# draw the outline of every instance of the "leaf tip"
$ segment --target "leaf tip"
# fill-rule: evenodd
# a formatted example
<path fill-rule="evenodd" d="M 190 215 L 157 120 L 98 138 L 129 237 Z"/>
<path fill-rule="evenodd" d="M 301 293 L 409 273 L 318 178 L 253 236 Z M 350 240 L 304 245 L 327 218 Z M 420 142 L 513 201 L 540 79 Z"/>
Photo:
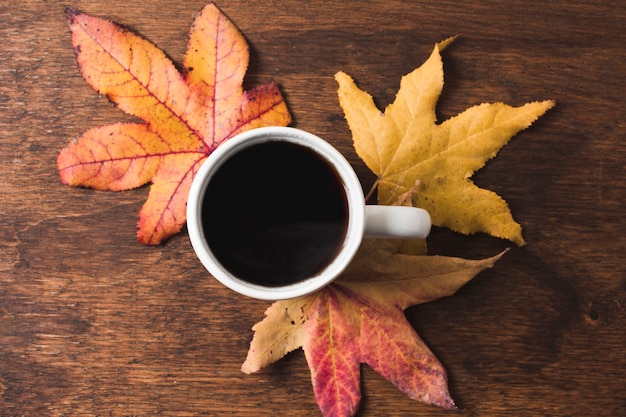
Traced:
<path fill-rule="evenodd" d="M 557 103 L 556 100 L 550 99 L 548 100 L 543 101 L 543 103 L 545 107 L 545 111 L 546 111 L 556 106 Z"/>
<path fill-rule="evenodd" d="M 161 244 L 165 238 L 163 238 L 159 236 L 151 235 L 147 235 L 141 231 L 138 231 L 137 236 L 137 241 L 138 243 L 150 246 L 157 246 Z"/>
<path fill-rule="evenodd" d="M 535 101 L 527 103 L 528 106 L 535 106 L 539 108 L 537 118 L 547 111 L 552 108 L 556 105 L 556 100 L 550 99 L 546 99 L 548 100 L 539 101 Z"/>
<path fill-rule="evenodd" d="M 346 82 L 347 82 L 351 80 L 351 77 L 346 73 L 342 71 L 338 71 L 334 76 L 335 80 L 340 86 Z"/>
<path fill-rule="evenodd" d="M 447 38 L 440 42 L 436 43 L 437 49 L 438 47 L 439 51 L 443 51 L 447 46 L 457 39 L 460 35 L 455 35 Z"/>
<path fill-rule="evenodd" d="M 258 369 L 255 369 L 249 362 L 249 360 L 246 360 L 242 365 L 240 370 L 241 370 L 244 374 L 249 375 L 258 371 Z"/>
<path fill-rule="evenodd" d="M 74 21 L 75 17 L 82 14 L 83 13 L 71 7 L 67 7 L 64 11 L 64 13 L 68 22 L 73 23 L 74 23 Z"/>
<path fill-rule="evenodd" d="M 495 264 L 497 262 L 507 253 L 512 249 L 508 247 L 507 247 L 499 253 L 489 258 L 484 259 L 485 263 L 486 261 L 485 269 L 488 268 L 492 268 Z"/>
<path fill-rule="evenodd" d="M 440 394 L 441 397 L 433 401 L 424 401 L 426 402 L 446 410 L 451 411 L 458 411 L 460 410 L 451 397 L 449 393 L 446 388 L 446 391 Z"/>
<path fill-rule="evenodd" d="M 159 225 L 155 225 L 149 220 L 144 212 L 146 204 L 144 204 L 144 207 L 140 213 L 139 219 L 137 223 L 137 242 L 141 244 L 152 246 L 156 246 L 160 244 L 172 235 L 177 233 L 178 229 L 169 233 L 159 229 Z"/>
<path fill-rule="evenodd" d="M 60 179 L 62 184 L 69 185 L 71 184 L 70 175 L 68 174 L 69 170 L 65 169 L 67 164 L 66 162 L 67 148 L 63 148 L 57 156 L 57 168 L 59 173 Z"/>

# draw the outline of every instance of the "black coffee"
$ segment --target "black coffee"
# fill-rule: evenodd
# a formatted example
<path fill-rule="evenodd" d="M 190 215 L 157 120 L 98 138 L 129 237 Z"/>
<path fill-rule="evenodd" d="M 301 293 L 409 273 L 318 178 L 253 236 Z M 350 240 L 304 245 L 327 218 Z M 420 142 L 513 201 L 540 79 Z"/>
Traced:
<path fill-rule="evenodd" d="M 208 245 L 222 266 L 240 279 L 267 286 L 280 286 L 297 282 L 321 272 L 334 258 L 341 248 L 346 234 L 348 218 L 347 197 L 338 173 L 316 153 L 304 147 L 283 141 L 272 141 L 248 147 L 226 160 L 212 178 L 206 191 L 202 207 L 202 225 Z"/>

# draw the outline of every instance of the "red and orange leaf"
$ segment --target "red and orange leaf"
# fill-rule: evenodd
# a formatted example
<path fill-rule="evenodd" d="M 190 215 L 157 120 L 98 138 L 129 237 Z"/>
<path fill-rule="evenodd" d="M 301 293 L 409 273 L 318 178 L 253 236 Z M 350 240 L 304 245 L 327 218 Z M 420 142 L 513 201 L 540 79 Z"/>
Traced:
<path fill-rule="evenodd" d="M 302 347 L 311 372 L 313 388 L 318 405 L 325 416 L 354 416 L 360 402 L 360 364 L 367 364 L 413 399 L 451 410 L 457 409 L 449 394 L 445 369 L 420 338 L 407 320 L 403 312 L 407 307 L 451 295 L 481 271 L 492 266 L 502 254 L 482 260 L 473 260 L 436 256 L 414 256 L 401 254 L 396 251 L 397 241 L 366 241 L 355 260 L 340 280 L 313 294 L 295 299 L 275 302 L 265 313 L 265 319 L 253 326 L 254 336 L 242 370 L 246 373 L 256 372 L 283 357 L 286 353 Z"/>
<path fill-rule="evenodd" d="M 163 52 L 153 44 L 121 26 L 109 21 L 71 10 L 67 13 L 77 60 L 81 73 L 89 85 L 124 111 L 143 120 L 144 124 L 116 124 L 90 129 L 60 152 L 57 162 L 62 182 L 70 185 L 117 191 L 130 189 L 152 182 L 150 193 L 140 213 L 138 225 L 138 238 L 141 243 L 157 244 L 180 230 L 185 222 L 185 205 L 191 182 L 197 171 L 208 155 L 225 140 L 245 130 L 268 125 L 288 125 L 291 120 L 287 107 L 277 85 L 273 83 L 245 92 L 242 85 L 249 58 L 248 46 L 241 32 L 211 3 L 199 13 L 191 29 L 187 51 L 184 58 L 185 75 L 181 74 Z"/>
<path fill-rule="evenodd" d="M 307 328 L 306 341 L 303 348 L 307 362 L 310 368 L 313 388 L 318 405 L 325 416 L 350 416 L 356 413 L 361 398 L 360 389 L 360 361 L 355 359 L 360 357 L 359 346 L 353 342 L 359 338 L 359 325 L 360 318 L 353 310 L 353 306 L 348 303 L 341 292 L 341 286 L 319 292 L 310 314 Z"/>

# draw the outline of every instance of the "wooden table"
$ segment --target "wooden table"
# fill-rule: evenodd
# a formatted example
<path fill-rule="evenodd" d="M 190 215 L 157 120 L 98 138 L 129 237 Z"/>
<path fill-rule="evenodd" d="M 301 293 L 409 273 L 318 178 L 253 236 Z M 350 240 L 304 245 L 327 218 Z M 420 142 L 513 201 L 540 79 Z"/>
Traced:
<path fill-rule="evenodd" d="M 626 290 L 624 202 L 626 198 L 626 75 L 626 5 L 619 1 L 545 2 L 480 0 L 325 2 L 321 1 L 220 1 L 218 5 L 246 35 L 252 53 L 246 88 L 277 80 L 294 116 L 293 125 L 327 138 L 348 156 L 367 187 L 374 179 L 351 149 L 351 137 L 337 100 L 334 73 L 344 69 L 383 106 L 393 100 L 401 76 L 423 63 L 435 43 L 456 33 L 462 36 L 444 52 L 446 84 L 438 109 L 441 121 L 479 102 L 503 101 L 513 105 L 540 99 L 556 99 L 558 104 L 527 131 L 520 134 L 474 177 L 477 183 L 504 196 L 524 230 L 527 246 L 514 248 L 492 269 L 483 273 L 453 297 L 408 309 L 407 317 L 449 371 L 451 393 L 465 416 L 617 416 L 626 410 Z M 261 319 L 268 303 L 240 297 L 210 278 L 193 254 L 185 231 L 157 248 L 135 243 L 137 214 L 147 195 L 148 187 L 117 194 L 62 186 L 56 167 L 57 151 L 90 127 L 131 119 L 88 87 L 77 70 L 63 9 L 69 6 L 128 25 L 163 49 L 180 64 L 193 14 L 204 6 L 204 1 L 27 1 L 0 4 L 0 416 L 152 415 L 319 416 L 301 350 L 250 377 L 239 372 L 251 337 L 251 326 Z M 359 416 L 454 415 L 410 400 L 365 365 L 362 378 L 364 395 Z M 430 243 L 431 253 L 477 258 L 490 256 L 511 244 L 482 235 L 468 237 L 436 229 Z"/>

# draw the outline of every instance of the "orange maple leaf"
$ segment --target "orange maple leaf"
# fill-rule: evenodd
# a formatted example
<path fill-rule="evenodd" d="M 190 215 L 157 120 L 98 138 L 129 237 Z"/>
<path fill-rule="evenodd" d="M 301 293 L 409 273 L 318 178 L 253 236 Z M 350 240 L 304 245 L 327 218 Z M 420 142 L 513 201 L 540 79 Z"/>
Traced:
<path fill-rule="evenodd" d="M 180 73 L 162 51 L 153 44 L 118 24 L 69 9 L 67 14 L 77 61 L 81 72 L 88 84 L 127 113 L 142 119 L 146 123 L 119 123 L 90 129 L 59 153 L 58 166 L 62 182 L 70 185 L 117 191 L 131 189 L 152 182 L 149 195 L 139 215 L 138 241 L 148 244 L 157 244 L 181 230 L 186 220 L 185 209 L 188 192 L 193 178 L 206 157 L 225 140 L 243 131 L 267 125 L 288 125 L 292 119 L 277 85 L 273 83 L 244 92 L 242 86 L 249 59 L 248 45 L 240 32 L 214 5 L 209 4 L 198 14 L 190 31 L 189 40 L 183 63 L 184 74 Z"/>
<path fill-rule="evenodd" d="M 396 252 L 397 242 L 368 240 L 361 248 L 355 260 L 341 278 L 325 288 L 308 296 L 276 302 L 267 309 L 265 319 L 252 327 L 255 333 L 242 369 L 246 373 L 256 372 L 265 366 L 278 360 L 289 352 L 302 347 L 310 369 L 315 397 L 324 416 L 354 416 L 360 402 L 360 364 L 365 363 L 394 384 L 410 398 L 451 410 L 457 409 L 449 394 L 445 369 L 420 338 L 404 315 L 403 310 L 411 306 L 451 295 L 483 269 L 491 267 L 503 254 L 482 260 L 468 260 L 449 257 L 404 255 Z"/>

